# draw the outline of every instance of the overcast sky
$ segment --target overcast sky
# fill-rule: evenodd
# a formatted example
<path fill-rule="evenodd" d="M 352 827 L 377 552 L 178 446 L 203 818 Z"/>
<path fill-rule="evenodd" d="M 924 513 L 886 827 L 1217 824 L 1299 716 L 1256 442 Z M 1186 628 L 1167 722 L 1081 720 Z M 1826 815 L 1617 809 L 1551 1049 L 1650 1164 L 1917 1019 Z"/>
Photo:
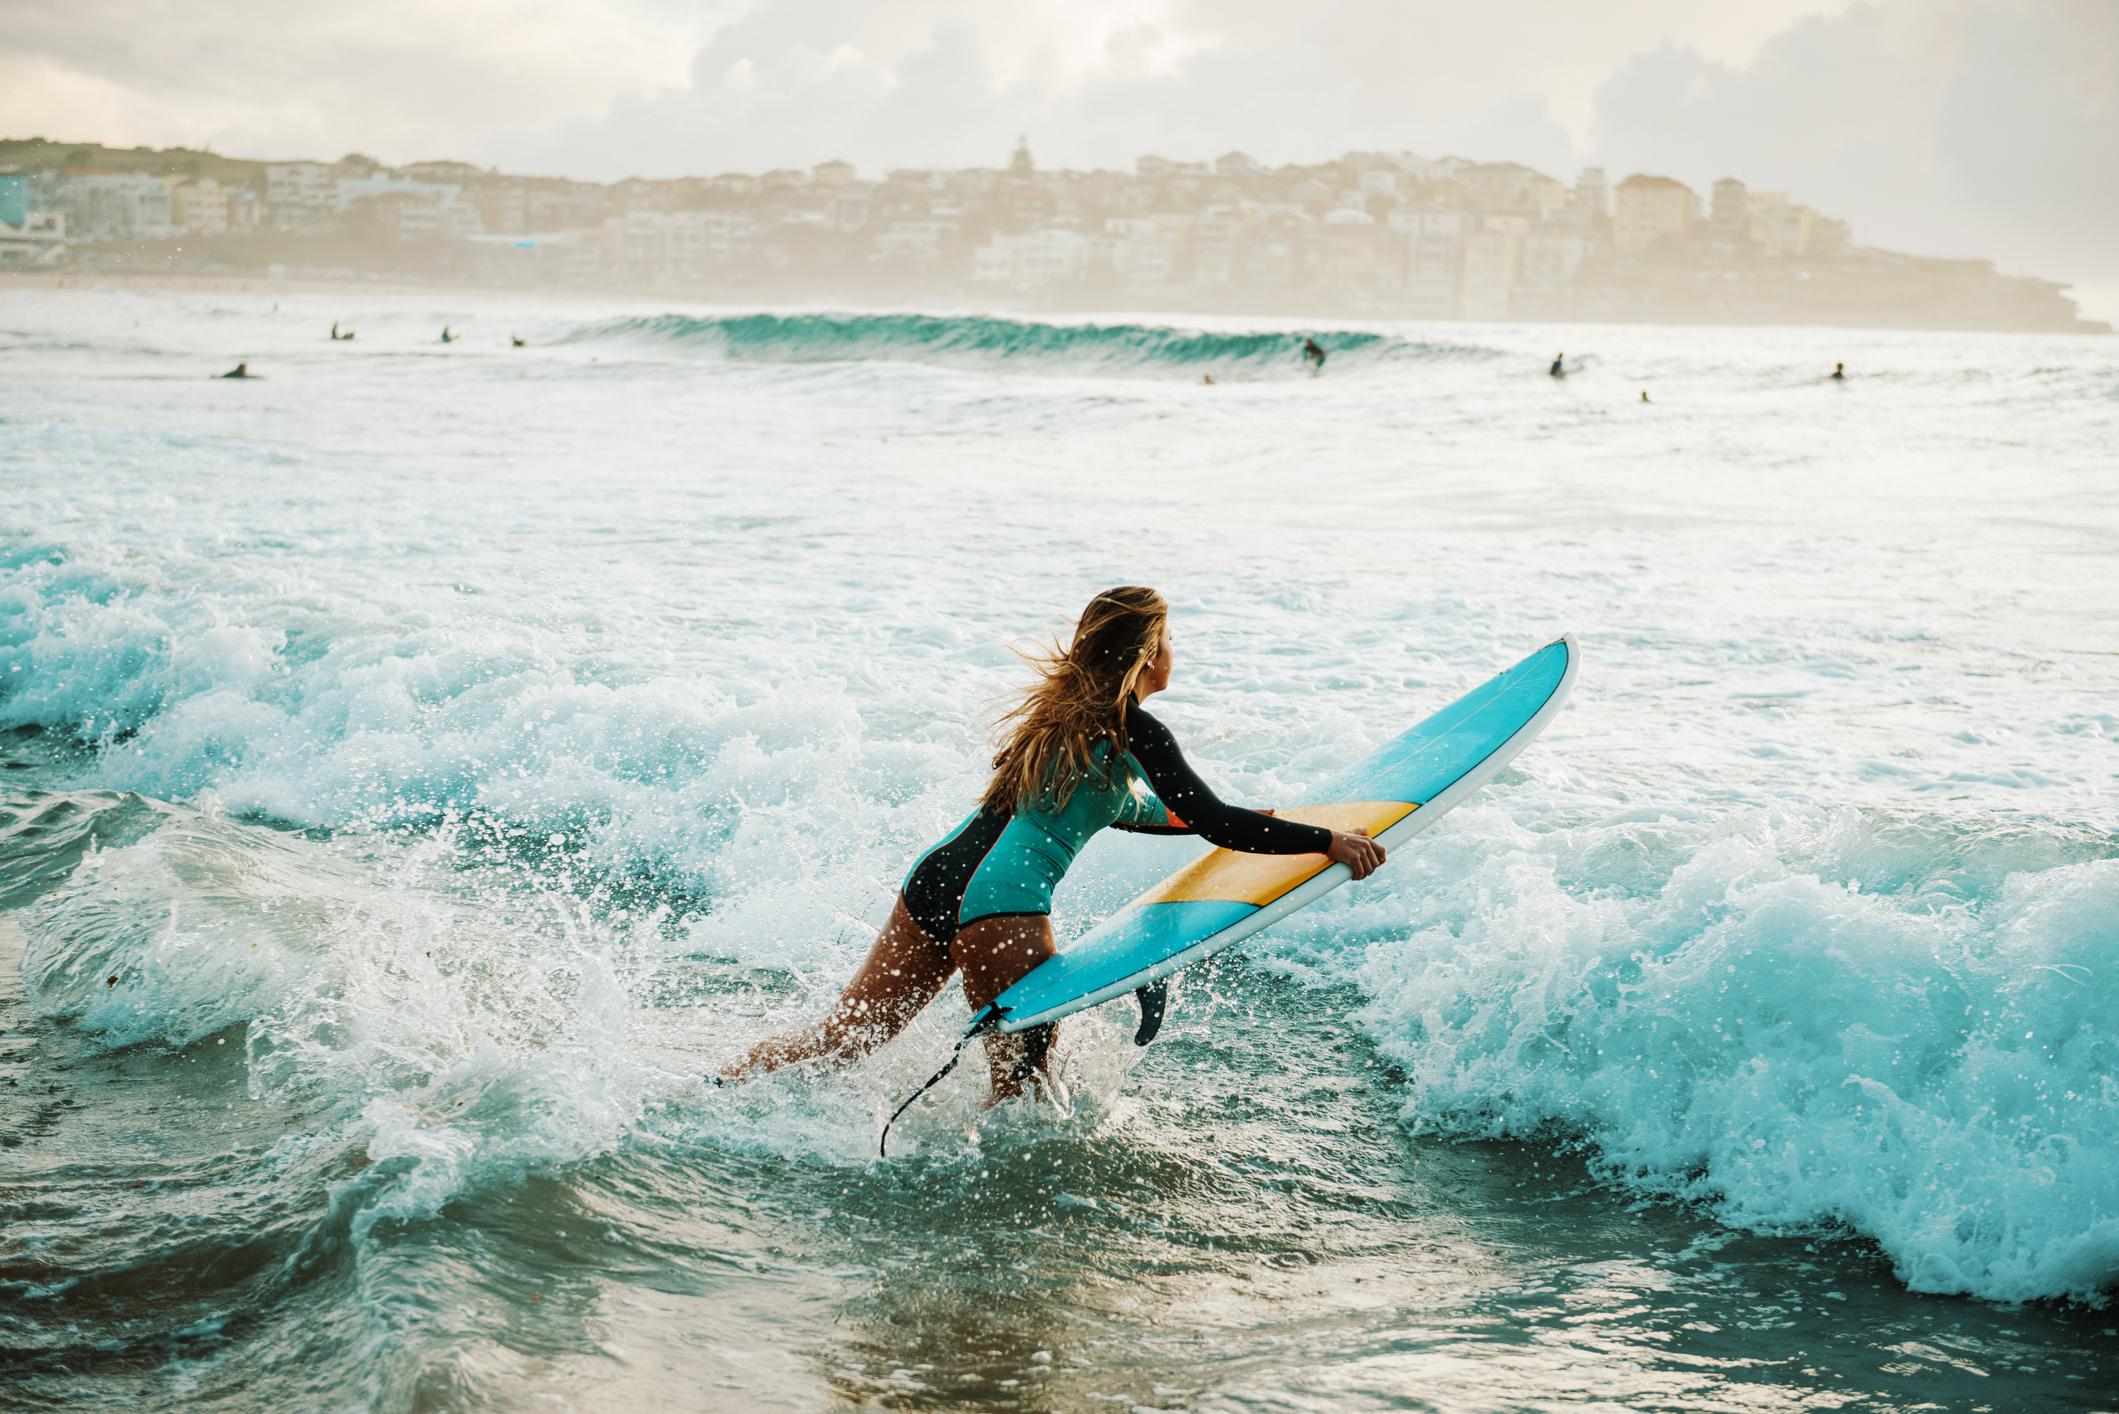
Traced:
<path fill-rule="evenodd" d="M 1360 146 L 1525 161 L 1569 180 L 1585 164 L 1669 173 L 1701 189 L 1723 174 L 1779 189 L 1851 221 L 1859 241 L 1931 253 L 1994 256 L 2006 268 L 2074 282 L 2092 314 L 2119 319 L 2119 0 L 1749 0 L 1742 5 L 1685 0 L 1026 0 L 384 0 L 323 6 L 310 0 L 0 0 L 0 134 L 124 143 L 205 145 L 236 156 L 329 158 L 357 149 L 392 163 L 441 157 L 598 179 L 800 166 L 842 156 L 872 175 L 888 165 L 998 165 L 1025 131 L 1041 165 L 1126 167 L 1143 151 L 1193 159 L 1240 147 L 1269 162 L 1317 158 Z"/>

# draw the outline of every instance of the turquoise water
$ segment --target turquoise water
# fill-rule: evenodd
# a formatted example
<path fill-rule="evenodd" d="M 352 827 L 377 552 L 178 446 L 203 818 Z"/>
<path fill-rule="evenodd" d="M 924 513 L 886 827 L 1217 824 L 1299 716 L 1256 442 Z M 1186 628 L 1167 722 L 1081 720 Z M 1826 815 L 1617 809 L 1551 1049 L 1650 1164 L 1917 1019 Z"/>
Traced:
<path fill-rule="evenodd" d="M 34 1408 L 909 1407 L 1275 1409 L 2110 1409 L 2119 1385 L 2119 753 L 2119 351 L 2084 339 L 1455 325 L 1308 330 L 1335 353 L 1318 379 L 1270 324 L 1004 321 L 460 301 L 10 293 L 0 299 L 0 1318 L 0 1402 Z M 1020 672 L 1010 651 L 1109 582 L 1158 583 L 1176 604 L 1177 676 L 1162 715 L 1232 797 L 1281 804 L 1563 629 L 1584 653 L 1574 699 L 1539 744 L 1410 850 L 1181 988 L 1163 1042 L 1136 1054 L 1125 1013 L 1071 1021 L 1060 1045 L 1073 1108 L 981 1110 L 974 1077 L 955 1075 L 872 1157 L 882 1114 L 939 1062 L 965 1015 L 954 995 L 862 1068 L 708 1094 L 699 1072 L 834 996 L 907 862 L 976 797 L 987 721 Z M 1096 841 L 1060 895 L 1060 934 L 1075 936 L 1192 853 L 1182 840 Z M 1564 383 L 1543 376 L 1557 342 L 1589 363 Z M 242 357 L 266 382 L 206 380 Z"/>

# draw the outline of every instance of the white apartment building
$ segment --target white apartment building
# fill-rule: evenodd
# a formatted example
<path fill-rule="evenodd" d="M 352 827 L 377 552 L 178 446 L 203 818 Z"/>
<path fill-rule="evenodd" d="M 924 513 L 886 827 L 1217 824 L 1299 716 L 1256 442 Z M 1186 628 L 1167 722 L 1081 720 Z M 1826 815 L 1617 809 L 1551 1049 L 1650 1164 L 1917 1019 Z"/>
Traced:
<path fill-rule="evenodd" d="M 1691 229 L 1697 205 L 1695 194 L 1685 185 L 1669 177 L 1635 174 L 1617 184 L 1613 232 L 1614 245 L 1622 252 L 1642 251 L 1665 239 L 1685 236 Z"/>
<path fill-rule="evenodd" d="M 224 235 L 228 229 L 228 191 L 215 179 L 207 177 L 170 182 L 172 224 L 182 233 L 198 236 Z"/>
<path fill-rule="evenodd" d="M 266 201 L 271 207 L 288 212 L 314 212 L 328 209 L 338 204 L 334 169 L 326 164 L 314 162 L 270 163 L 266 168 Z"/>
<path fill-rule="evenodd" d="M 1042 228 L 1020 235 L 998 234 L 975 252 L 973 278 L 977 283 L 1005 286 L 1022 292 L 1081 280 L 1088 272 L 1093 242 L 1079 232 L 1061 228 Z"/>
<path fill-rule="evenodd" d="M 392 191 L 368 199 L 360 205 L 379 207 L 383 212 L 385 226 L 393 228 L 397 239 L 406 242 L 427 242 L 464 239 L 483 233 L 483 224 L 477 208 L 456 198 L 455 189 L 428 187 L 416 192 Z"/>
<path fill-rule="evenodd" d="M 1817 214 L 1810 206 L 1794 203 L 1786 192 L 1770 191 L 1746 193 L 1746 215 L 1750 238 L 1766 251 L 1778 255 L 1799 255 L 1805 253 L 1812 243 Z"/>
<path fill-rule="evenodd" d="M 161 179 L 144 173 L 80 172 L 66 174 L 59 180 L 55 208 L 63 213 L 73 241 L 118 241 L 168 239 L 176 233 L 173 221 L 170 189 Z"/>
<path fill-rule="evenodd" d="M 741 254 L 756 238 L 757 222 L 747 213 L 703 212 L 697 213 L 706 244 L 708 257 L 716 262 L 726 262 Z"/>
<path fill-rule="evenodd" d="M 1573 221 L 1586 227 L 1599 227 L 1611 216 L 1611 193 L 1606 171 L 1598 165 L 1582 169 L 1569 196 L 1568 211 Z"/>
<path fill-rule="evenodd" d="M 1537 221 L 1547 220 L 1567 205 L 1567 188 L 1557 180 L 1518 162 L 1468 163 L 1453 173 L 1453 178 L 1474 192 L 1483 210 L 1533 213 Z"/>
<path fill-rule="evenodd" d="M 601 229 L 602 266 L 631 280 L 659 280 L 668 278 L 670 271 L 670 221 L 665 213 L 637 212 L 606 219 Z"/>
<path fill-rule="evenodd" d="M 938 258 L 942 249 L 955 235 L 959 224 L 949 220 L 894 220 L 876 241 L 876 253 L 881 258 L 907 258 L 928 261 Z"/>

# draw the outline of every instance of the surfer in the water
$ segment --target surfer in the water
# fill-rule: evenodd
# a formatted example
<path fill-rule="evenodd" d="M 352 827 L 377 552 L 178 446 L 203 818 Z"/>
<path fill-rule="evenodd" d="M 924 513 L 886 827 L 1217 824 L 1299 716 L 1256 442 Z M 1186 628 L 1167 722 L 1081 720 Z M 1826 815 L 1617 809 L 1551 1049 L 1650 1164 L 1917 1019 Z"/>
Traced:
<path fill-rule="evenodd" d="M 1315 373 L 1322 373 L 1328 355 L 1327 351 L 1312 337 L 1306 337 L 1304 341 L 1303 354 Z"/>
<path fill-rule="evenodd" d="M 1039 659 L 1040 677 L 1010 714 L 984 797 L 968 819 L 916 861 L 880 934 L 838 1002 L 822 1020 L 762 1041 L 720 1076 L 734 1081 L 804 1060 L 851 1063 L 895 1037 L 959 970 L 974 1014 L 1057 950 L 1049 917 L 1053 892 L 1081 847 L 1104 826 L 1145 833 L 1196 834 L 1226 848 L 1265 854 L 1322 853 L 1363 879 L 1384 861 L 1385 850 L 1368 836 L 1285 820 L 1222 802 L 1186 762 L 1169 730 L 1140 705 L 1171 681 L 1172 654 L 1165 599 L 1153 589 L 1128 586 L 1101 593 L 1083 610 L 1070 644 Z M 1014 1095 L 1050 1046 L 1053 1025 L 985 1039 L 996 1100 Z"/>
<path fill-rule="evenodd" d="M 1566 376 L 1565 359 L 1564 352 L 1556 354 L 1549 368 L 1549 376 L 1553 378 L 1562 378 Z"/>
<path fill-rule="evenodd" d="M 1843 362 L 1836 363 L 1834 372 L 1830 376 L 1831 381 L 1845 381 L 1845 366 Z"/>
<path fill-rule="evenodd" d="M 234 368 L 215 377 L 222 379 L 250 379 L 256 376 L 248 371 L 247 362 L 239 362 Z"/>

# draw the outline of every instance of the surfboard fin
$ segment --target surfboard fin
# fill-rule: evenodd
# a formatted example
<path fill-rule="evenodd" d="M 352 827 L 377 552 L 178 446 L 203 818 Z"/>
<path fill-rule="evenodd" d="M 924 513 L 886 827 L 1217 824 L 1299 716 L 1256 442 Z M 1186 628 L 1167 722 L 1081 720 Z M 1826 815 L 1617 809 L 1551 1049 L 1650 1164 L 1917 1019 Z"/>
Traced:
<path fill-rule="evenodd" d="M 1166 978 L 1138 988 L 1135 994 L 1140 1006 L 1141 1019 L 1134 1038 L 1136 1046 L 1144 1047 L 1152 1042 L 1162 1026 L 1167 1009 L 1169 982 Z"/>

